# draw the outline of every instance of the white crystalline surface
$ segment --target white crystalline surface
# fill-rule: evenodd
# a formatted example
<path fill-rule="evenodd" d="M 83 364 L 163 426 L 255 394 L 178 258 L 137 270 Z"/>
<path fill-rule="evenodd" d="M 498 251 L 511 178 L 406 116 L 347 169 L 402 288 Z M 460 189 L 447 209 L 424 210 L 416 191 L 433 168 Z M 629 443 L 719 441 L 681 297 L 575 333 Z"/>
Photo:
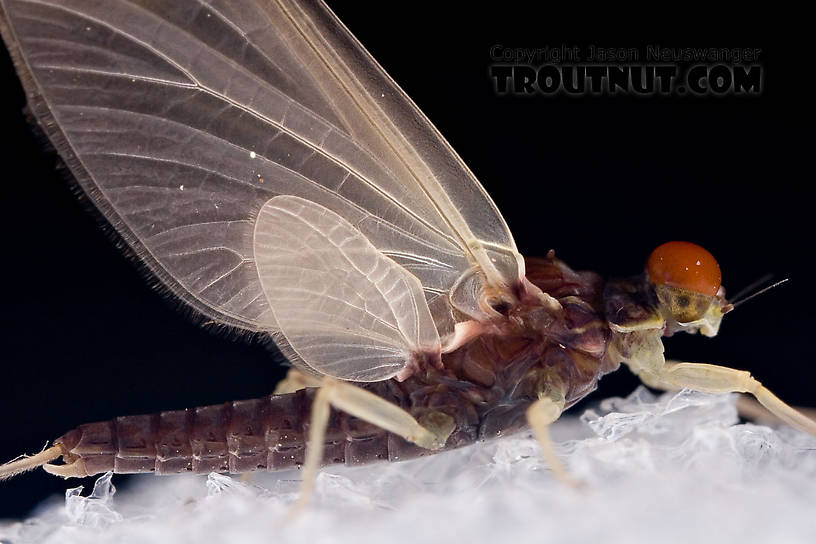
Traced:
<path fill-rule="evenodd" d="M 557 484 L 537 456 L 537 445 L 527 433 L 409 462 L 324 470 L 319 476 L 315 501 L 300 517 L 287 522 L 284 517 L 297 489 L 298 471 L 256 474 L 250 483 L 222 475 L 136 478 L 134 484 L 116 494 L 109 475 L 99 478 L 92 493 L 69 490 L 64 503 L 44 507 L 28 521 L 0 524 L 0 543 L 120 543 L 303 542 L 311 544 L 334 543 L 513 542 L 604 543 L 627 542 L 816 543 L 816 439 L 795 430 L 738 423 L 733 397 L 684 392 L 656 397 L 640 388 L 626 399 L 609 399 L 579 418 L 566 417 L 552 429 L 558 448 L 572 474 L 584 482 L 586 488 L 579 493 Z"/>

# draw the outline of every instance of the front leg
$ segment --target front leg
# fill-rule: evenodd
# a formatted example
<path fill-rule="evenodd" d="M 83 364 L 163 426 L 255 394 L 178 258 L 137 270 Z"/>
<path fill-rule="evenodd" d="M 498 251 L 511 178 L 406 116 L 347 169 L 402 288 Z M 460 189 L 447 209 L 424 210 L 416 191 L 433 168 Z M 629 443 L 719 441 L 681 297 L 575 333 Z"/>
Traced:
<path fill-rule="evenodd" d="M 734 392 L 751 394 L 766 408 L 778 418 L 799 429 L 816 436 L 816 422 L 782 401 L 747 372 L 711 364 L 680 362 L 667 362 L 660 366 L 644 367 L 629 363 L 633 370 L 646 385 L 663 389 L 678 389 L 685 388 L 697 391 L 717 394 Z"/>
<path fill-rule="evenodd" d="M 743 393 L 737 399 L 736 406 L 739 414 L 742 418 L 753 421 L 760 424 L 766 424 L 770 425 L 788 421 L 776 415 L 762 405 L 749 393 Z M 666 391 L 678 391 L 685 386 L 665 382 L 655 373 L 641 372 L 639 376 L 642 382 L 649 387 Z M 796 406 L 794 409 L 812 420 L 816 420 L 816 409 Z M 679 364 L 679 361 L 667 361 L 667 365 Z"/>

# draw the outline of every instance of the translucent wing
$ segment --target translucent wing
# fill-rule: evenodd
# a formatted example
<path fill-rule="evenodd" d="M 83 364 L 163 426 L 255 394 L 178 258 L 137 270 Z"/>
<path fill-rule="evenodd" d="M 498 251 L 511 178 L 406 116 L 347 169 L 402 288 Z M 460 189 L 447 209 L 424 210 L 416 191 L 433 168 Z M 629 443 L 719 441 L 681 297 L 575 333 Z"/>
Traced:
<path fill-rule="evenodd" d="M 255 227 L 254 240 L 256 260 L 261 282 L 281 331 L 297 356 L 295 360 L 322 374 L 358 381 L 377 381 L 395 376 L 416 353 L 440 353 L 440 340 L 418 279 L 378 250 L 356 229 L 341 217 L 320 205 L 297 197 L 280 196 L 271 199 L 262 207 Z"/>
<path fill-rule="evenodd" d="M 464 271 L 477 264 L 494 285 L 511 284 L 520 274 L 518 257 L 508 230 L 489 198 L 436 131 L 324 6 L 307 3 L 293 5 L 234 2 L 171 2 L 165 3 L 4 1 L 4 35 L 29 89 L 42 98 L 34 106 L 83 187 L 139 255 L 172 291 L 208 316 L 252 330 L 275 327 L 259 282 L 250 243 L 253 221 L 261 205 L 273 194 L 294 194 L 318 202 L 347 218 L 378 247 L 420 278 L 430 301 L 446 292 Z"/>
<path fill-rule="evenodd" d="M 85 192 L 146 264 L 172 292 L 202 313 L 218 321 L 249 330 L 273 330 L 278 327 L 259 278 L 252 242 L 254 223 L 263 204 L 276 195 L 294 195 L 319 204 L 347 220 L 377 248 L 419 279 L 440 332 L 450 332 L 453 320 L 447 294 L 464 273 L 498 289 L 508 290 L 523 277 L 523 265 L 504 221 L 480 185 L 431 124 L 324 5 L 316 1 L 180 0 L 157 2 L 145 0 L 0 0 L 0 28 L 31 98 L 33 109 Z M 470 289 L 456 299 L 463 308 L 472 307 L 476 290 Z"/>

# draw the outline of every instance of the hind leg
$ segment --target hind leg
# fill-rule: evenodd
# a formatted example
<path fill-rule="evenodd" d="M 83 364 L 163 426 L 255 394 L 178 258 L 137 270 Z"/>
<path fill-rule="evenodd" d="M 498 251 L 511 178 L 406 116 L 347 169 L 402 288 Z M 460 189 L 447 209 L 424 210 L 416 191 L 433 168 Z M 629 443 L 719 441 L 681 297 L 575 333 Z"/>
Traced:
<path fill-rule="evenodd" d="M 372 393 L 347 382 L 325 377 L 320 382 L 320 388 L 313 401 L 305 461 L 303 467 L 303 478 L 299 497 L 289 514 L 297 515 L 309 501 L 312 494 L 316 477 L 322 460 L 326 433 L 331 408 L 333 407 L 399 436 L 424 448 L 433 450 L 443 447 L 449 435 L 453 432 L 455 424 L 452 418 L 440 412 L 433 412 L 422 419 L 422 424 L 400 407 Z"/>
<path fill-rule="evenodd" d="M 273 393 L 275 395 L 292 393 L 307 387 L 319 387 L 320 383 L 320 378 L 307 374 L 295 368 L 291 368 L 287 373 L 286 377 L 278 383 Z"/>

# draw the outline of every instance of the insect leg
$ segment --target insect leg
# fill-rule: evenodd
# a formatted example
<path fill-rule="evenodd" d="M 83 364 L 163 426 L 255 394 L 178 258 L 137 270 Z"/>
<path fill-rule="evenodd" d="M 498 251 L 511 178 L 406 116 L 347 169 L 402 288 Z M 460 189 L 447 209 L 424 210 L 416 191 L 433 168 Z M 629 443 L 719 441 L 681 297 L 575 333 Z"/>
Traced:
<path fill-rule="evenodd" d="M 739 415 L 744 418 L 762 424 L 776 424 L 786 421 L 766 408 L 754 398 L 742 394 L 737 399 L 736 405 Z M 653 388 L 668 391 L 679 391 L 684 386 L 663 382 L 655 375 L 648 373 L 641 373 L 640 376 L 642 382 L 646 385 Z M 792 408 L 811 419 L 816 421 L 816 409 L 800 407 L 797 406 Z M 678 364 L 678 361 L 667 361 L 668 365 Z"/>
<path fill-rule="evenodd" d="M 293 508 L 292 514 L 299 512 L 308 502 L 312 493 L 315 479 L 323 457 L 323 445 L 331 407 L 341 410 L 353 416 L 384 429 L 426 449 L 437 449 L 442 448 L 455 427 L 453 419 L 442 413 L 434 412 L 422 419 L 424 425 L 419 422 L 405 410 L 374 394 L 349 383 L 325 377 L 320 381 L 320 388 L 313 401 L 301 491 L 297 502 Z"/>
<path fill-rule="evenodd" d="M 784 421 L 764 407 L 757 401 L 753 398 L 745 395 L 740 395 L 737 399 L 736 406 L 740 416 L 746 419 L 752 420 L 760 424 L 778 424 Z M 816 421 L 816 409 L 798 406 L 793 407 L 793 408 L 812 420 Z"/>
<path fill-rule="evenodd" d="M 552 390 L 551 394 L 543 394 L 526 410 L 526 417 L 540 446 L 542 456 L 549 466 L 558 480 L 567 485 L 574 488 L 580 488 L 580 483 L 569 475 L 554 447 L 549 432 L 549 426 L 559 418 L 564 409 L 565 401 L 564 394 Z"/>
<path fill-rule="evenodd" d="M 309 433 L 303 469 L 303 476 L 298 499 L 290 511 L 290 516 L 296 516 L 309 502 L 314 488 L 314 484 L 323 454 L 323 444 L 330 413 L 330 406 L 328 397 L 330 390 L 329 380 L 324 378 L 322 386 L 315 397 L 311 409 L 311 418 L 309 428 Z"/>
<path fill-rule="evenodd" d="M 305 373 L 295 368 L 291 368 L 288 372 L 285 378 L 278 383 L 273 393 L 275 395 L 292 393 L 307 387 L 320 387 L 320 379 Z"/>
<path fill-rule="evenodd" d="M 816 436 L 816 422 L 782 401 L 747 372 L 710 364 L 681 362 L 675 363 L 667 363 L 661 367 L 650 369 L 638 369 L 637 373 L 646 384 L 664 388 L 685 388 L 714 394 L 735 392 L 751 394 L 774 415 L 792 426 Z"/>

